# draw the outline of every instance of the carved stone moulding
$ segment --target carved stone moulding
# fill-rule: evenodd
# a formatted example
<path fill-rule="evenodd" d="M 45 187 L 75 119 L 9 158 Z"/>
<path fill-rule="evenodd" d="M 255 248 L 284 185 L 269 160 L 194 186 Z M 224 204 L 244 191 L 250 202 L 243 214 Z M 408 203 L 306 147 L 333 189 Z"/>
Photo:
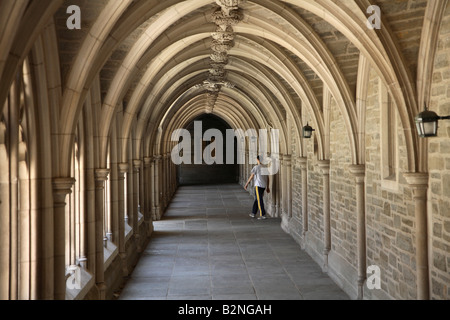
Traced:
<path fill-rule="evenodd" d="M 222 41 L 233 41 L 235 38 L 235 34 L 233 29 L 231 26 L 227 26 L 225 30 L 224 30 L 219 26 L 218 28 L 217 26 L 216 32 L 215 32 L 211 34 L 213 39 L 215 40 Z"/>
<path fill-rule="evenodd" d="M 226 71 L 223 69 L 210 69 L 209 71 L 211 75 L 211 76 L 223 78 L 226 76 Z"/>
<path fill-rule="evenodd" d="M 215 52 L 226 52 L 230 50 L 235 46 L 234 41 L 228 41 L 222 42 L 215 40 L 214 39 L 211 45 L 211 49 Z"/>
<path fill-rule="evenodd" d="M 244 16 L 240 9 L 236 10 L 229 11 L 229 15 L 223 12 L 221 8 L 212 14 L 212 21 L 222 28 L 223 31 L 227 31 L 225 30 L 230 26 L 234 26 L 236 25 L 244 19 Z"/>
<path fill-rule="evenodd" d="M 230 15 L 230 11 L 234 11 L 239 9 L 239 4 L 243 2 L 245 2 L 245 0 L 216 0 L 216 3 L 221 7 L 223 11 L 226 15 Z"/>
<path fill-rule="evenodd" d="M 226 66 L 226 64 L 222 63 L 218 63 L 212 62 L 210 65 L 211 69 L 219 70 L 223 70 Z"/>
<path fill-rule="evenodd" d="M 224 7 L 238 7 L 241 1 L 239 0 L 216 0 L 216 2 L 219 6 Z"/>
<path fill-rule="evenodd" d="M 215 63 L 219 63 L 228 64 L 228 56 L 227 52 L 213 52 L 210 57 L 214 64 Z"/>

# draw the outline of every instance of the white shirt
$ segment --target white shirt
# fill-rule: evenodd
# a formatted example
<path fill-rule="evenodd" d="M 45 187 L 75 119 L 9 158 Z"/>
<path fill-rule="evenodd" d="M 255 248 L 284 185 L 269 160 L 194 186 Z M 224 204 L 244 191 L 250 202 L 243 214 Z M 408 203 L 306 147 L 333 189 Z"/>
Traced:
<path fill-rule="evenodd" d="M 262 175 L 262 167 L 261 165 L 257 165 L 252 169 L 251 173 L 254 174 L 254 186 L 255 186 L 266 189 L 267 188 L 268 180 L 268 176 L 266 175 Z"/>

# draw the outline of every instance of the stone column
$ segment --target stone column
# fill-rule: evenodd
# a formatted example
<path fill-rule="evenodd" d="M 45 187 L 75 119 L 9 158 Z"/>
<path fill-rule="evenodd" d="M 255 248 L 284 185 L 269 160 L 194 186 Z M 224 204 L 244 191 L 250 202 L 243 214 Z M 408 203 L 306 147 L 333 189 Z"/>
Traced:
<path fill-rule="evenodd" d="M 286 167 L 286 177 L 285 175 L 286 181 L 286 212 L 289 219 L 292 218 L 292 159 L 291 155 L 284 155 L 284 163 Z"/>
<path fill-rule="evenodd" d="M 165 192 L 165 206 L 164 206 L 166 209 L 170 201 L 171 195 L 171 179 L 170 172 L 170 154 L 166 154 L 164 159 L 165 163 L 165 174 L 166 180 L 165 178 L 166 183 Z"/>
<path fill-rule="evenodd" d="M 324 272 L 328 272 L 328 256 L 331 249 L 331 227 L 330 204 L 330 160 L 321 160 L 318 164 L 323 176 L 323 212 L 324 234 L 324 263 L 323 268 Z"/>
<path fill-rule="evenodd" d="M 308 186 L 307 181 L 308 183 L 307 169 L 308 159 L 304 157 L 300 157 L 299 161 L 301 168 L 302 190 L 302 226 L 303 228 L 302 233 L 303 241 L 302 248 L 305 249 L 306 247 L 306 239 L 307 233 L 309 229 L 308 222 L 309 224 L 308 217 Z"/>
<path fill-rule="evenodd" d="M 95 279 L 96 285 L 98 292 L 98 300 L 106 300 L 106 289 L 104 273 L 104 224 L 103 224 L 105 205 L 105 182 L 107 181 L 109 173 L 109 169 L 95 169 L 95 184 L 96 188 L 95 195 L 95 213 L 96 221 L 95 225 L 96 233 L 96 252 L 95 275 Z"/>
<path fill-rule="evenodd" d="M 119 210 L 118 208 L 119 218 L 118 216 L 119 224 L 119 236 L 118 238 L 119 254 L 122 261 L 122 268 L 123 276 L 127 277 L 129 273 L 128 269 L 127 260 L 127 255 L 125 245 L 125 198 L 124 194 L 125 190 L 124 183 L 125 185 L 125 174 L 127 174 L 129 169 L 128 163 L 119 163 L 118 187 L 118 191 L 119 195 L 118 202 Z"/>
<path fill-rule="evenodd" d="M 270 195 L 271 199 L 270 208 L 271 216 L 275 218 L 277 218 L 277 207 L 276 209 L 277 197 L 277 173 L 274 174 L 274 175 L 270 177 L 271 189 L 271 193 Z M 278 161 L 278 157 L 276 154 L 276 156 L 272 154 L 271 157 L 272 157 L 272 161 Z"/>
<path fill-rule="evenodd" d="M 146 179 L 146 171 L 144 161 L 141 161 L 140 167 L 139 180 L 139 206 L 141 214 L 143 215 L 144 223 L 145 225 L 146 217 L 146 213 L 147 207 L 146 202 L 146 198 L 145 194 L 146 188 L 144 187 Z M 143 236 L 145 237 L 145 232 Z"/>
<path fill-rule="evenodd" d="M 110 209 L 109 222 L 109 226 L 106 235 L 109 241 L 113 243 L 117 243 L 118 229 L 118 207 L 117 200 L 118 202 L 117 192 L 118 194 L 117 178 L 118 172 L 116 163 L 110 163 L 111 170 L 110 175 L 110 195 L 109 197 L 110 201 L 109 205 Z"/>
<path fill-rule="evenodd" d="M 144 159 L 144 197 L 143 201 L 145 204 L 144 219 L 146 226 L 147 231 L 148 229 L 148 236 L 150 236 L 152 232 L 152 228 L 151 223 L 152 225 L 151 198 L 151 194 L 152 190 L 151 185 L 151 166 L 152 158 L 146 157 Z"/>
<path fill-rule="evenodd" d="M 155 210 L 156 220 L 160 220 L 161 216 L 160 197 L 160 191 L 161 183 L 160 178 L 161 178 L 160 174 L 161 162 L 161 156 L 157 156 L 155 160 L 155 193 L 154 191 L 155 199 Z"/>
<path fill-rule="evenodd" d="M 176 166 L 172 161 L 172 159 L 170 155 L 169 161 L 171 166 L 172 178 L 171 185 L 172 183 L 172 190 L 171 197 L 173 198 L 176 192 L 178 187 L 177 184 L 177 179 Z"/>
<path fill-rule="evenodd" d="M 250 163 L 249 152 L 247 151 L 245 151 L 245 176 L 246 176 L 244 180 L 245 180 L 245 184 L 246 183 L 250 176 L 250 169 L 249 171 Z M 252 194 L 253 194 L 249 187 L 248 191 L 249 190 L 250 190 L 249 193 Z M 252 183 L 249 185 L 252 186 Z"/>
<path fill-rule="evenodd" d="M 429 181 L 429 173 L 410 173 L 405 175 L 405 178 L 413 191 L 413 196 L 415 204 L 415 215 L 416 237 L 416 261 L 417 283 L 417 300 L 430 300 L 429 279 L 428 254 L 427 204 L 427 193 Z"/>
<path fill-rule="evenodd" d="M 20 207 L 18 188 L 20 152 L 19 147 L 19 142 L 20 100 L 21 83 L 22 81 L 20 74 L 12 84 L 10 90 L 9 103 L 6 104 L 8 110 L 4 115 L 8 125 L 6 136 L 8 146 L 9 172 L 9 211 L 8 227 L 9 239 L 9 251 L 7 255 L 9 276 L 6 286 L 9 286 L 9 300 L 17 300 L 19 297 L 18 293 L 20 271 L 18 267 L 19 263 L 20 235 L 18 231 L 19 227 L 18 211 Z"/>
<path fill-rule="evenodd" d="M 366 250 L 366 223 L 365 200 L 365 165 L 353 165 L 349 168 L 351 174 L 355 175 L 356 181 L 356 189 L 357 211 L 357 231 L 358 275 L 358 295 L 357 299 L 362 300 L 364 296 L 364 285 L 367 275 Z"/>
<path fill-rule="evenodd" d="M 154 158 L 151 158 L 151 167 L 150 176 L 151 194 L 151 198 L 150 196 L 151 204 L 151 210 L 152 218 L 155 222 L 157 220 L 156 209 L 156 198 L 155 194 L 156 184 L 155 180 L 156 168 L 156 163 Z"/>
<path fill-rule="evenodd" d="M 286 191 L 287 185 L 286 172 L 286 168 L 284 159 L 284 155 L 280 155 L 280 165 L 281 163 L 280 172 L 280 183 L 281 187 L 280 208 L 280 216 L 283 218 L 286 214 Z"/>
<path fill-rule="evenodd" d="M 133 191 L 133 219 L 132 224 L 134 232 L 134 237 L 136 244 L 138 253 L 139 252 L 141 252 L 140 240 L 139 223 L 139 203 L 138 199 L 139 191 L 138 193 L 139 187 L 139 177 L 141 162 L 140 160 L 134 160 L 133 163 L 133 180 L 134 184 Z"/>
<path fill-rule="evenodd" d="M 53 190 L 54 212 L 54 239 L 53 243 L 54 247 L 54 300 L 65 300 L 66 289 L 65 264 L 65 245 L 66 241 L 65 236 L 66 196 L 72 193 L 72 188 L 75 182 L 74 178 L 59 178 L 53 180 Z"/>
<path fill-rule="evenodd" d="M 134 198 L 133 194 L 134 184 L 133 165 L 132 161 L 128 161 L 128 170 L 126 178 L 127 187 L 126 190 L 126 203 L 127 207 L 125 220 L 128 225 L 133 228 L 134 210 Z M 133 230 L 133 234 L 135 232 L 134 228 Z"/>
<path fill-rule="evenodd" d="M 283 156 L 279 154 L 278 153 L 278 157 L 280 166 L 278 174 L 276 175 L 277 183 L 276 181 L 277 187 L 276 194 L 276 203 L 275 208 L 277 217 L 280 218 L 282 217 L 282 209 L 283 193 L 282 174 L 282 164 Z"/>

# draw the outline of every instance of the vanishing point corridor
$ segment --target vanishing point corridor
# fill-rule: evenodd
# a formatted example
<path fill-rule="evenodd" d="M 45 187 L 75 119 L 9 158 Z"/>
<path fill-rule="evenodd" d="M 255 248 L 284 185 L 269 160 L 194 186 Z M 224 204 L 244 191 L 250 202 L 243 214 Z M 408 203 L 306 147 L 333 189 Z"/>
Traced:
<path fill-rule="evenodd" d="M 450 300 L 450 0 L 0 0 L 0 300 L 107 300 L 111 301 L 150 300 L 159 307 L 190 299 L 216 304 L 221 300 L 291 300 L 295 315 L 306 315 L 296 300 L 309 300 L 351 300 Z M 263 195 L 267 220 L 251 219 L 253 192 L 271 189 Z"/>
<path fill-rule="evenodd" d="M 155 229 L 150 242 L 120 295 L 120 300 L 256 300 L 340 300 L 349 298 L 321 269 L 280 226 L 281 219 L 256 220 L 249 217 L 253 200 L 240 185 L 229 184 L 224 185 L 180 187 L 162 220 L 154 223 Z"/>

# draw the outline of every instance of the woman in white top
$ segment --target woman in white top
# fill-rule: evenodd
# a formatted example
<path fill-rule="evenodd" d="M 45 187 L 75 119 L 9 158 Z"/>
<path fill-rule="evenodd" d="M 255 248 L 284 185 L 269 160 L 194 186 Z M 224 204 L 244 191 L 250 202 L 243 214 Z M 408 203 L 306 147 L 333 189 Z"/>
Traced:
<path fill-rule="evenodd" d="M 270 189 L 269 184 L 270 180 L 268 175 L 262 175 L 262 164 L 259 155 L 257 158 L 257 165 L 252 169 L 250 178 L 244 188 L 247 190 L 248 186 L 253 179 L 254 183 L 256 198 L 253 207 L 252 213 L 249 215 L 253 218 L 255 218 L 259 212 L 258 219 L 266 220 L 266 214 L 264 204 L 264 192 L 270 193 Z"/>

